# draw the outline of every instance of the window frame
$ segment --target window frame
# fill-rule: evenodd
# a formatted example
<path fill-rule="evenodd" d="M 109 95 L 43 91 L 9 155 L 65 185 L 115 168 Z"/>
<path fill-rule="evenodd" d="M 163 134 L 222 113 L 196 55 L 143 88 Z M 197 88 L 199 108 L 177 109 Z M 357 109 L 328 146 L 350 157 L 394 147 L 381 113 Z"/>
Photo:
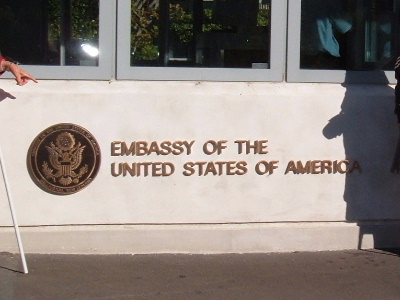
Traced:
<path fill-rule="evenodd" d="M 271 0 L 271 30 L 270 69 L 249 69 L 227 68 L 206 68 L 184 67 L 154 67 L 130 66 L 130 42 L 131 0 L 118 0 L 118 7 L 117 34 L 117 79 L 124 80 L 183 80 L 222 81 L 284 81 L 285 63 L 286 58 L 287 6 L 286 1 L 278 0 Z"/>
<path fill-rule="evenodd" d="M 395 84 L 396 82 L 394 75 L 394 71 L 382 71 L 378 70 L 364 71 L 329 70 L 320 70 L 300 69 L 300 61 L 301 15 L 301 0 L 288 0 L 288 43 L 287 72 L 287 82 L 310 83 L 351 83 L 386 84 L 388 83 Z"/>
<path fill-rule="evenodd" d="M 116 21 L 116 2 L 108 0 L 99 0 L 99 61 L 98 66 L 56 66 L 38 65 L 24 65 L 22 61 L 21 65 L 27 72 L 33 74 L 38 79 L 90 80 L 109 80 L 114 78 L 115 68 L 115 43 Z M 4 78 L 13 78 L 12 74 L 8 74 L 4 74 Z"/>

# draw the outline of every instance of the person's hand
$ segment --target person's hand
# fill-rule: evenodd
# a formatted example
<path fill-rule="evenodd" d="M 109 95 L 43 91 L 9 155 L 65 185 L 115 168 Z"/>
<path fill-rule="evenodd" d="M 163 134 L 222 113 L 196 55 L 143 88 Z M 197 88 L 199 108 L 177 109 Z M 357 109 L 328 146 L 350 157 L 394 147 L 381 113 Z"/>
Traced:
<path fill-rule="evenodd" d="M 18 85 L 22 86 L 29 82 L 30 79 L 36 83 L 38 82 L 34 77 L 29 74 L 19 66 L 17 64 L 7 61 L 5 67 L 7 69 L 13 74 Z"/>

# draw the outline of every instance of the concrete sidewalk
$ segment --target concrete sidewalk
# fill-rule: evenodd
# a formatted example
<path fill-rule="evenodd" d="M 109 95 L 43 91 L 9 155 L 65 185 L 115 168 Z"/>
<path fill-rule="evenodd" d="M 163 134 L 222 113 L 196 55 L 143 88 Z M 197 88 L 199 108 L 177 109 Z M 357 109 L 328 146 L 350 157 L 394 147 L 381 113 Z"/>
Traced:
<path fill-rule="evenodd" d="M 22 274 L 19 254 L 0 253 L 0 300 L 83 300 L 87 299 L 150 300 L 190 300 L 194 299 L 233 300 L 281 300 L 301 299 L 310 300 L 338 300 L 342 299 L 387 300 L 400 299 L 400 251 L 360 250 L 347 251 L 252 254 L 194 255 L 173 255 L 168 254 L 146 255 L 41 255 L 27 254 L 28 274 Z"/>

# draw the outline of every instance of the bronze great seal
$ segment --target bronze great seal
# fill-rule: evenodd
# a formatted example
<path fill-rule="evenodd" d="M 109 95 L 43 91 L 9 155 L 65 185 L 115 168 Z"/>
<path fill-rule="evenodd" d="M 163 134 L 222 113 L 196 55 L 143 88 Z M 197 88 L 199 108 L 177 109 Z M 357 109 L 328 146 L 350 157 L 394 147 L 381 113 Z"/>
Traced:
<path fill-rule="evenodd" d="M 67 195 L 75 193 L 81 190 L 90 184 L 96 176 L 100 167 L 101 155 L 99 145 L 93 135 L 87 130 L 81 126 L 69 123 L 60 123 L 47 128 L 40 133 L 32 142 L 28 152 L 27 161 L 28 170 L 33 180 L 40 188 L 49 193 L 59 195 Z"/>

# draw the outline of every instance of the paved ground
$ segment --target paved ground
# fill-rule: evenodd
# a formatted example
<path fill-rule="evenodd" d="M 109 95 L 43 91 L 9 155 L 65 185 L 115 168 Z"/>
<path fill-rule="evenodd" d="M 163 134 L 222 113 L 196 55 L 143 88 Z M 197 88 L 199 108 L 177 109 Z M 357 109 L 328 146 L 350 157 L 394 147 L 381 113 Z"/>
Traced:
<path fill-rule="evenodd" d="M 29 274 L 22 274 L 19 254 L 0 253 L 0 300 L 24 300 L 28 299 L 49 300 L 84 300 L 89 299 L 148 300 L 183 300 L 202 299 L 225 300 L 281 300 L 302 299 L 311 300 L 372 299 L 370 300 L 400 299 L 400 251 L 359 250 L 357 251 L 284 253 L 262 254 L 192 255 L 112 255 L 108 256 L 88 255 L 27 255 Z"/>

